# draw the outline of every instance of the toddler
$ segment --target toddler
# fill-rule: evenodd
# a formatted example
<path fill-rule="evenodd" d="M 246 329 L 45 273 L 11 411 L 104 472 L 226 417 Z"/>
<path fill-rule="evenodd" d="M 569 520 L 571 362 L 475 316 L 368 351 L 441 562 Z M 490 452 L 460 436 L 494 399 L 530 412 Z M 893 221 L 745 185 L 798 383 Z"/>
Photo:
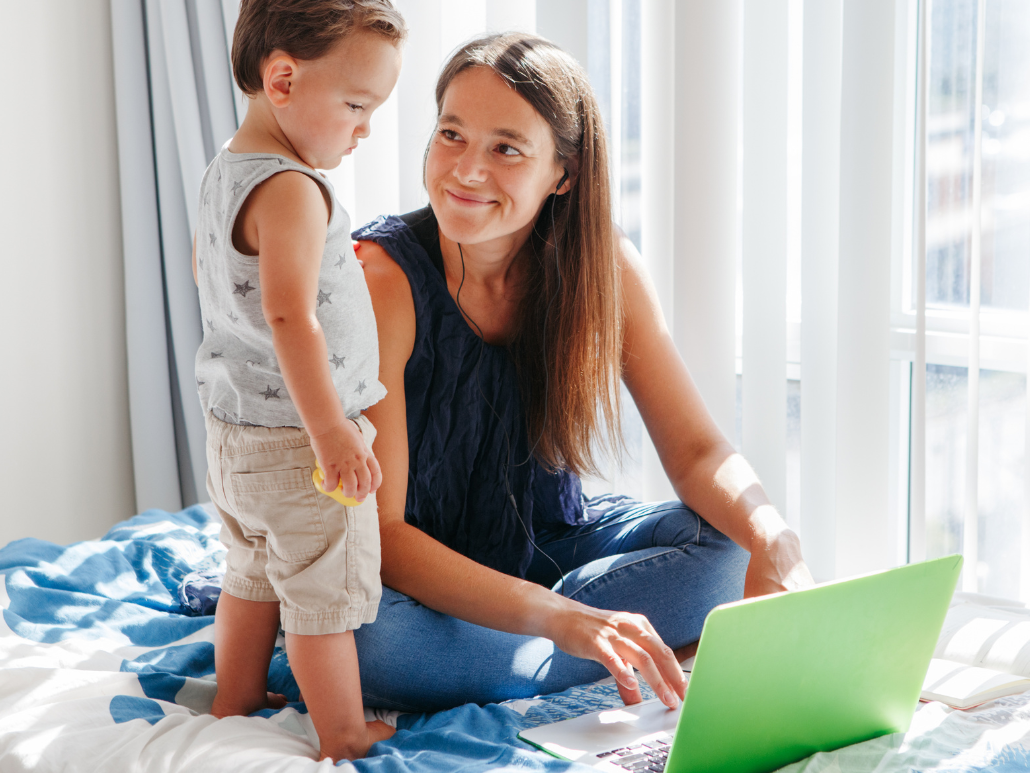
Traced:
<path fill-rule="evenodd" d="M 289 660 L 319 738 L 322 759 L 356 759 L 394 730 L 381 722 L 365 723 L 353 629 L 375 620 L 381 592 L 378 520 L 374 494 L 382 478 L 371 448 L 376 431 L 361 412 L 385 396 L 378 378 L 377 332 L 370 297 L 352 246 L 349 219 L 318 169 L 335 168 L 369 133 L 369 118 L 395 87 L 401 63 L 400 46 L 406 34 L 403 19 L 388 0 L 242 0 L 232 48 L 233 76 L 249 100 L 246 117 L 237 133 L 209 166 L 202 183 L 193 257 L 205 333 L 196 361 L 197 385 L 207 419 L 208 491 L 222 518 L 227 569 L 215 619 L 216 716 L 244 715 L 285 701 L 266 692 L 268 668 L 281 621 Z M 316 491 L 311 478 L 317 459 L 325 473 L 324 487 L 362 502 L 349 508 Z"/>

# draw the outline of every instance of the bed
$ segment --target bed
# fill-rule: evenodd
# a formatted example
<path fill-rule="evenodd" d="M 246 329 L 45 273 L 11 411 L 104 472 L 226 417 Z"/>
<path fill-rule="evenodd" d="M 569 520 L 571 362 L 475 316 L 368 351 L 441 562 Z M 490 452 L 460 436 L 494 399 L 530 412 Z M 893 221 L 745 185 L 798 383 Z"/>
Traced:
<path fill-rule="evenodd" d="M 215 518 L 201 505 L 175 513 L 151 510 L 115 526 L 100 539 L 63 546 L 32 539 L 18 540 L 0 549 L 0 772 L 25 771 L 180 771 L 301 772 L 332 769 L 331 762 L 317 762 L 316 740 L 302 702 L 244 717 L 216 720 L 207 713 L 215 690 L 212 633 L 212 594 L 205 592 L 204 577 L 218 575 L 224 555 Z M 369 758 L 339 766 L 364 771 L 473 771 L 503 768 L 534 771 L 585 770 L 537 751 L 515 738 L 521 729 L 620 704 L 614 685 L 608 680 L 554 694 L 482 707 L 469 705 L 433 714 L 377 714 L 399 728 L 395 737 L 372 748 Z M 1000 699 L 963 713 L 936 703 L 920 704 L 910 730 L 808 758 L 785 769 L 796 773 L 849 773 L 853 771 L 1022 771 L 1030 769 L 1030 693 Z M 295 701 L 298 692 L 280 646 L 270 669 L 270 687 Z"/>

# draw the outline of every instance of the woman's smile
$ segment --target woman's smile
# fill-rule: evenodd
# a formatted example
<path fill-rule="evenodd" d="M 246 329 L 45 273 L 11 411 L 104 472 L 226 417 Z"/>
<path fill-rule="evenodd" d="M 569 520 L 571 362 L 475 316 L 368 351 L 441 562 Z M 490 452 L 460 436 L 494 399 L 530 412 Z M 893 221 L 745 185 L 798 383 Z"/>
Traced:
<path fill-rule="evenodd" d="M 463 191 L 453 190 L 446 190 L 447 195 L 451 198 L 460 206 L 469 206 L 473 207 L 496 204 L 496 201 L 480 194 L 475 194 Z"/>

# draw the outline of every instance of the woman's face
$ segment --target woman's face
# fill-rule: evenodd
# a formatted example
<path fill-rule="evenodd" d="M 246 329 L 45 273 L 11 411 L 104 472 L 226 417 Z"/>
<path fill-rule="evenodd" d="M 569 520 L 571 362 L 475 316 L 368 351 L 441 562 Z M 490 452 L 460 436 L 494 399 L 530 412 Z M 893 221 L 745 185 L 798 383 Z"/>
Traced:
<path fill-rule="evenodd" d="M 435 135 L 430 144 L 426 164 L 426 183 L 431 203 L 442 231 L 449 239 L 464 244 L 481 244 L 500 239 L 510 240 L 517 249 L 526 240 L 548 195 L 554 192 L 565 171 L 555 160 L 555 146 L 549 126 L 533 107 L 487 67 L 472 67 L 456 76 L 446 89 Z"/>

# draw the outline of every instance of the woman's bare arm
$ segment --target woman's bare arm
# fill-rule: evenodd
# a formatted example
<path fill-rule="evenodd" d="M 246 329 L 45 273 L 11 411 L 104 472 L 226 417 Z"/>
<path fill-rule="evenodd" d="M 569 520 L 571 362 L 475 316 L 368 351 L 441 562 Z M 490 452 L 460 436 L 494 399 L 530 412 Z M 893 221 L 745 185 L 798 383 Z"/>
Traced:
<path fill-rule="evenodd" d="M 799 541 L 771 504 L 751 466 L 731 446 L 712 419 L 668 331 L 653 286 L 631 241 L 619 233 L 625 318 L 624 359 L 624 380 L 631 392 L 671 482 L 681 500 L 752 555 L 745 579 L 745 597 L 808 586 L 813 581 L 802 558 Z"/>
<path fill-rule="evenodd" d="M 631 701 L 640 700 L 636 680 L 629 666 L 634 666 L 670 707 L 678 702 L 673 693 L 683 696 L 685 682 L 673 655 L 643 616 L 595 609 L 565 598 L 541 586 L 492 570 L 450 549 L 404 521 L 408 464 L 404 369 L 413 349 L 416 316 L 406 275 L 378 245 L 364 241 L 360 250 L 377 320 L 380 348 L 380 378 L 389 395 L 365 412 L 378 430 L 374 448 L 382 470 L 383 482 L 377 494 L 381 534 L 383 583 L 435 610 L 478 625 L 512 633 L 547 637 L 568 654 L 595 660 L 608 668 L 619 681 L 624 697 Z"/>

